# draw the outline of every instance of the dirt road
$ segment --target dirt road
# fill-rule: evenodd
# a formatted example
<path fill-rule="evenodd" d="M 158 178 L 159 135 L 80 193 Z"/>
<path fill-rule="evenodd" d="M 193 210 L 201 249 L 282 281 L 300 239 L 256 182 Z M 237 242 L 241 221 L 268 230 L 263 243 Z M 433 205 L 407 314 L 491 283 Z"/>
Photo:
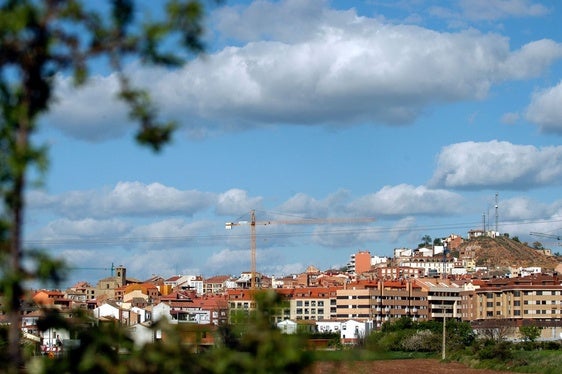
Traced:
<path fill-rule="evenodd" d="M 471 369 L 459 363 L 443 363 L 438 360 L 428 359 L 409 359 L 407 360 L 369 361 L 341 362 L 318 362 L 314 364 L 312 374 L 356 374 L 377 373 L 400 374 L 404 373 L 409 374 L 496 374 L 500 373 L 507 374 L 510 372 L 476 369 Z"/>

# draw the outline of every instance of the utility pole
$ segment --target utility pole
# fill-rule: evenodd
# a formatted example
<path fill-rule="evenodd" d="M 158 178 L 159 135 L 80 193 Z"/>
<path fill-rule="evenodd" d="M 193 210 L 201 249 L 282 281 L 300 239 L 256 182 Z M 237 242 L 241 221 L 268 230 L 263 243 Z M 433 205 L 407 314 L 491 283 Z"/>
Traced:
<path fill-rule="evenodd" d="M 446 356 L 446 320 L 445 315 L 444 300 L 443 302 L 443 310 L 442 308 L 443 314 L 443 321 L 442 340 L 442 360 L 445 360 Z"/>

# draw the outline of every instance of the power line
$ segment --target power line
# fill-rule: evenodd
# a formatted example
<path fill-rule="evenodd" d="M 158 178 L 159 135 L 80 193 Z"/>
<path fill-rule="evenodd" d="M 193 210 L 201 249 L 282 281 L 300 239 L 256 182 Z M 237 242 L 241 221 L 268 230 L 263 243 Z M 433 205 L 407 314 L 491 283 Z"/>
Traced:
<path fill-rule="evenodd" d="M 56 246 L 89 245 L 119 245 L 153 243 L 182 243 L 191 242 L 196 243 L 208 241 L 210 242 L 214 241 L 243 239 L 247 239 L 248 235 L 244 233 L 236 234 L 203 234 L 176 236 L 118 237 L 61 238 L 53 239 L 41 239 L 25 240 L 23 245 L 30 246 Z M 393 227 L 350 227 L 321 230 L 319 233 L 323 236 L 329 236 L 361 234 L 393 234 L 423 232 L 441 230 L 467 230 L 478 226 L 479 222 L 463 222 L 451 224 L 443 224 L 412 226 L 407 228 Z M 303 231 L 289 231 L 283 230 L 284 226 L 268 226 L 256 234 L 257 238 L 283 238 L 309 236 L 314 233 L 314 229 Z M 553 223 L 556 222 L 562 222 L 562 219 L 558 220 L 526 220 L 502 222 L 504 227 Z M 313 227 L 317 225 L 310 225 Z"/>

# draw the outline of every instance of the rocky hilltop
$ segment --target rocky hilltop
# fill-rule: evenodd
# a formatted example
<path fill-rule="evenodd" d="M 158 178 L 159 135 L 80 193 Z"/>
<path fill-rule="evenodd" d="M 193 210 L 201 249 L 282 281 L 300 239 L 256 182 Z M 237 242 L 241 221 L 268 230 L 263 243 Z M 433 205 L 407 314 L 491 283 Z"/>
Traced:
<path fill-rule="evenodd" d="M 461 254 L 465 253 L 474 257 L 478 266 L 486 266 L 491 270 L 497 268 L 516 267 L 541 267 L 545 270 L 552 270 L 560 263 L 560 259 L 554 256 L 544 254 L 543 251 L 537 250 L 525 244 L 506 237 L 501 236 L 496 238 L 484 237 L 480 237 L 466 241 L 460 246 L 459 251 Z"/>

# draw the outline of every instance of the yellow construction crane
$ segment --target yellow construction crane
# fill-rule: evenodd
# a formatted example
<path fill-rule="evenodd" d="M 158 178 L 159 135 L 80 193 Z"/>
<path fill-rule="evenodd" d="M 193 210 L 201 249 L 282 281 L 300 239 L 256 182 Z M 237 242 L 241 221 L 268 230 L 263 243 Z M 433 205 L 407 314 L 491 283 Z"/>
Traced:
<path fill-rule="evenodd" d="M 373 218 L 336 218 L 314 219 L 283 220 L 272 220 L 256 221 L 255 210 L 250 210 L 250 221 L 227 222 L 224 227 L 229 230 L 234 226 L 250 225 L 250 238 L 251 260 L 251 290 L 255 290 L 256 286 L 256 226 L 261 224 L 265 226 L 275 224 L 312 224 L 329 223 L 327 224 L 336 223 L 353 223 L 372 222 L 376 220 Z"/>

